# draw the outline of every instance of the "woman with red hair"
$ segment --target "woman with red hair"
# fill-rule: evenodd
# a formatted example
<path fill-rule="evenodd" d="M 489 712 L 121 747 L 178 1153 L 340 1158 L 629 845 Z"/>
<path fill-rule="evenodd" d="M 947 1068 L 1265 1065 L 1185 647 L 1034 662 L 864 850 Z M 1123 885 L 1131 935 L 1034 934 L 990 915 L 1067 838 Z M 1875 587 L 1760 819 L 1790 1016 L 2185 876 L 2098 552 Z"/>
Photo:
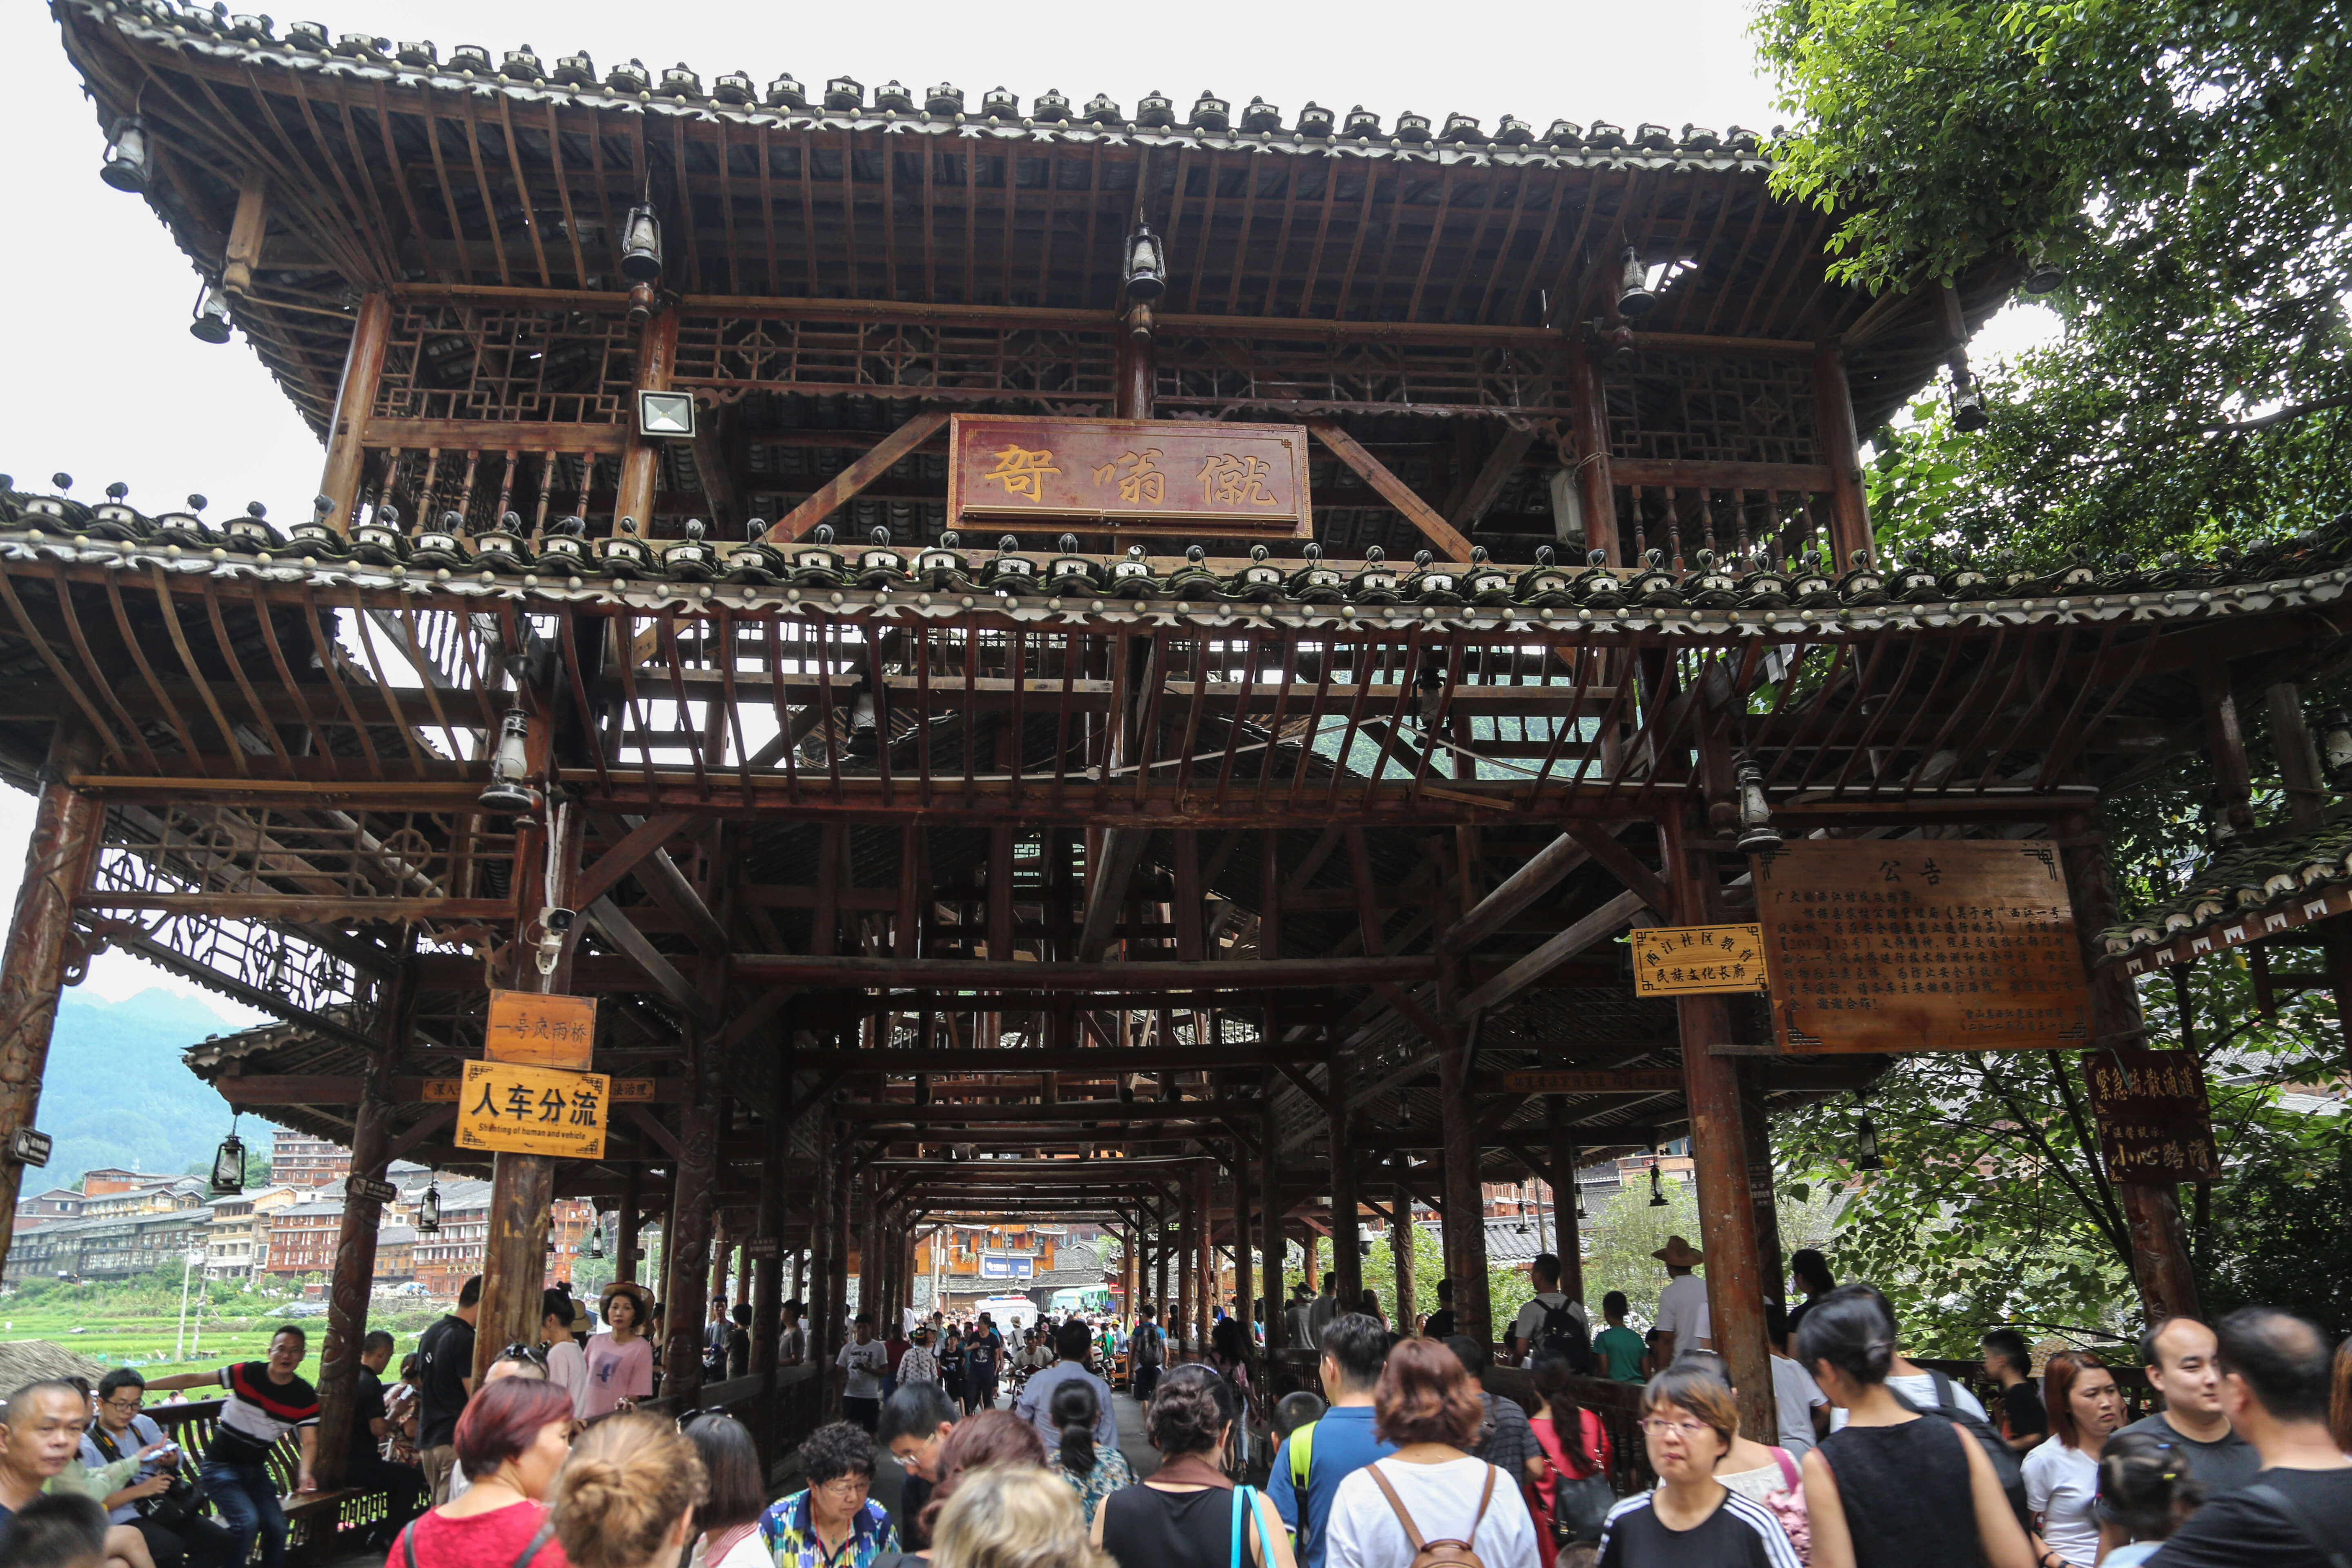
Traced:
<path fill-rule="evenodd" d="M 394 1543 L 385 1568 L 567 1568 L 567 1560 L 542 1500 L 568 1457 L 573 1403 L 566 1390 L 542 1380 L 513 1376 L 487 1384 L 468 1401 L 455 1427 L 456 1461 L 471 1484 L 463 1495 L 413 1521 Z"/>
<path fill-rule="evenodd" d="M 2052 1436 L 2025 1457 L 2021 1466 L 2028 1503 L 2040 1534 L 2054 1553 L 2073 1568 L 2091 1568 L 2099 1557 L 2099 1524 L 2096 1513 L 2100 1460 L 2106 1438 L 2122 1424 L 2124 1409 L 2114 1377 L 2094 1352 L 2070 1350 L 2049 1356 L 2043 1371 L 2042 1389 Z"/>
<path fill-rule="evenodd" d="M 1417 1553 L 1416 1542 L 1452 1540 L 1468 1542 L 1485 1568 L 1538 1568 L 1538 1557 L 1532 1520 L 1516 1479 L 1472 1455 L 1486 1414 L 1476 1389 L 1457 1356 L 1437 1340 L 1402 1339 L 1391 1350 L 1374 1393 L 1374 1436 L 1397 1447 L 1396 1451 L 1344 1478 L 1334 1495 L 1328 1527 L 1327 1568 L 1406 1568 Z"/>

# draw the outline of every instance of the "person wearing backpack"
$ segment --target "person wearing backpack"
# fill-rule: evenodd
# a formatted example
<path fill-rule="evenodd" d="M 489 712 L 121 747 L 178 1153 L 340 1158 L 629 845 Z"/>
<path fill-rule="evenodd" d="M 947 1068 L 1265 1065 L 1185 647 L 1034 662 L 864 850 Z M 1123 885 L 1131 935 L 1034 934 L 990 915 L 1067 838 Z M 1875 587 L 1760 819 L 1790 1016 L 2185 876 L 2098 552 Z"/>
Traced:
<path fill-rule="evenodd" d="M 1506 1336 L 1503 1361 L 1506 1365 L 1528 1366 L 1537 1349 L 1552 1348 L 1566 1355 L 1577 1375 L 1591 1375 L 1593 1363 L 1589 1320 L 1582 1303 L 1570 1299 L 1559 1289 L 1563 1268 L 1557 1254 L 1539 1253 L 1529 1265 L 1535 1295 L 1519 1310 Z"/>
<path fill-rule="evenodd" d="M 1346 1313 L 1326 1325 L 1319 1362 L 1320 1381 L 1330 1404 L 1320 1415 L 1286 1436 L 1274 1458 L 1266 1493 L 1286 1526 L 1293 1531 L 1303 1568 L 1325 1568 L 1330 1508 L 1341 1482 L 1365 1466 L 1395 1451 L 1395 1446 L 1375 1436 L 1375 1394 L 1392 1337 L 1370 1317 Z"/>
<path fill-rule="evenodd" d="M 1397 1449 L 1344 1478 L 1331 1504 L 1325 1561 L 1328 1568 L 1538 1568 L 1538 1554 L 1532 1518 L 1520 1495 L 1517 1479 L 1471 1455 L 1485 1413 L 1473 1383 L 1456 1357 L 1436 1341 L 1418 1339 L 1401 1342 L 1391 1351 L 1374 1391 L 1374 1435 Z"/>
<path fill-rule="evenodd" d="M 2329 1430 L 2330 1346 L 2316 1323 L 2292 1312 L 2257 1305 L 2234 1311 L 2216 1325 L 2223 1409 L 2233 1429 L 2253 1445 L 2263 1465 L 2252 1482 L 2209 1500 L 2149 1560 L 2154 1568 L 2352 1568 L 2352 1463 Z"/>
<path fill-rule="evenodd" d="M 1849 1285 L 1816 1300 L 1798 1331 L 1799 1359 L 1848 1420 L 1801 1461 L 1813 1568 L 2035 1568 L 2036 1555 L 1984 1439 L 1940 1412 L 1929 1415 L 1896 1395 L 1887 1384 L 1895 1363 L 1895 1323 L 1883 1296 L 1871 1287 Z M 2009 1451 L 1979 1416 L 1974 1424 L 2005 1457 Z"/>
<path fill-rule="evenodd" d="M 1165 1335 L 1157 1321 L 1157 1308 L 1146 1303 L 1139 1309 L 1138 1323 L 1129 1339 L 1130 1381 L 1132 1395 L 1139 1404 L 1148 1405 L 1157 1385 L 1166 1361 Z"/>
<path fill-rule="evenodd" d="M 1610 1510 L 1602 1529 L 1598 1568 L 1799 1568 L 1799 1558 L 1781 1525 L 1765 1508 L 1727 1485 L 1717 1475 L 1717 1465 L 1732 1452 L 1737 1439 L 1737 1406 L 1730 1388 L 1706 1361 L 1682 1359 L 1645 1384 L 1641 1407 L 1645 1452 L 1660 1483 L 1654 1490 L 1623 1500 Z"/>

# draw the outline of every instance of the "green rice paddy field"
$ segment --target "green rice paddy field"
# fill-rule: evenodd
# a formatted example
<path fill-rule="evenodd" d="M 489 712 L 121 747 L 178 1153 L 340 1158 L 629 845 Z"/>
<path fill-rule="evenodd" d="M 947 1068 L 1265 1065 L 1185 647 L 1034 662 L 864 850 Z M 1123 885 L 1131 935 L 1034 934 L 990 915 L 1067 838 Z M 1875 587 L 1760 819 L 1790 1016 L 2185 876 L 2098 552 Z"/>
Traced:
<path fill-rule="evenodd" d="M 205 1313 L 199 1325 L 191 1301 L 192 1345 L 180 1342 L 177 1301 L 159 1311 L 151 1295 L 86 1286 L 48 1289 L 34 1300 L 19 1294 L 0 1297 L 0 1342 L 45 1339 L 109 1365 L 131 1364 L 151 1376 L 262 1357 L 274 1329 L 285 1321 L 299 1321 L 310 1337 L 311 1356 L 304 1372 L 315 1374 L 319 1345 L 324 1335 L 324 1316 L 288 1316 L 280 1303 L 240 1295 Z M 372 1324 L 394 1331 L 400 1353 L 404 1353 L 437 1313 L 404 1301 L 392 1312 L 380 1301 Z"/>

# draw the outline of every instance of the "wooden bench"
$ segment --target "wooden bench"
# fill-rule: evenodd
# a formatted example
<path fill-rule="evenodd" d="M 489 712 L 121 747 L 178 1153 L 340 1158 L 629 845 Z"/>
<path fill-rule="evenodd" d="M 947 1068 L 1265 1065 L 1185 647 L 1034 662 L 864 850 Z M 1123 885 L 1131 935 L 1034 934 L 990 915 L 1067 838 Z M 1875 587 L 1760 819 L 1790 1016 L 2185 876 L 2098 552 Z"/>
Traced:
<path fill-rule="evenodd" d="M 289 1559 L 298 1562 L 321 1562 L 350 1554 L 360 1535 L 388 1520 L 390 1495 L 381 1489 L 348 1488 L 299 1494 L 293 1490 L 299 1473 L 299 1447 L 290 1434 L 273 1447 L 264 1464 L 278 1486 L 281 1509 L 287 1518 Z M 192 1467 L 197 1465 L 215 1431 L 224 1400 L 213 1399 L 150 1406 L 143 1411 L 190 1456 Z"/>

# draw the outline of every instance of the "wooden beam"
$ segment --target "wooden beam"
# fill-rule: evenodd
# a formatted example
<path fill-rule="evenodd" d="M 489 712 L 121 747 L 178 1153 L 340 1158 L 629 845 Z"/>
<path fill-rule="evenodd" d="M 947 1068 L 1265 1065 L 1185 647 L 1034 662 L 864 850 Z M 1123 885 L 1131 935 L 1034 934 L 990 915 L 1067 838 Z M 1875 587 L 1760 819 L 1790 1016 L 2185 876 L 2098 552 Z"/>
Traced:
<path fill-rule="evenodd" d="M 1458 921 L 1440 933 L 1436 944 L 1442 952 L 1463 953 L 1501 930 L 1511 921 L 1590 858 L 1591 853 L 1576 835 L 1563 833 L 1528 859 Z"/>
<path fill-rule="evenodd" d="M 1456 1019 L 1465 1022 L 1480 1012 L 1500 1006 L 1553 968 L 1622 929 L 1647 904 L 1640 894 L 1629 891 L 1613 898 L 1465 997 L 1457 1005 Z"/>
<path fill-rule="evenodd" d="M 1507 425 L 1447 520 L 1455 529 L 1469 531 L 1492 507 L 1519 467 L 1535 439 L 1535 430 Z"/>
<path fill-rule="evenodd" d="M 596 900 L 585 910 L 615 945 L 642 967 L 665 996 L 681 1010 L 696 1017 L 715 1019 L 718 1010 L 717 1001 L 691 984 L 628 920 L 606 895 Z"/>
<path fill-rule="evenodd" d="M 1470 558 L 1470 542 L 1448 521 L 1360 444 L 1330 419 L 1311 419 L 1307 422 L 1310 431 L 1346 466 L 1357 473 L 1431 541 L 1434 549 L 1446 559 L 1466 563 Z"/>
<path fill-rule="evenodd" d="M 946 424 L 950 415 L 944 410 L 925 410 L 864 454 L 779 521 L 769 536 L 777 542 L 797 540 L 928 440 Z"/>
<path fill-rule="evenodd" d="M 1664 921 L 1671 924 L 1675 919 L 1672 896 L 1663 880 L 1649 869 L 1606 827 L 1580 823 L 1568 826 L 1564 831 L 1584 847 L 1588 853 Z"/>
<path fill-rule="evenodd" d="M 994 988 L 1052 992 L 1112 990 L 1309 989 L 1428 980 L 1435 976 L 1436 960 L 1423 955 L 1371 959 L 1214 960 L 1192 963 L 1175 962 L 1029 963 L 993 960 L 897 959 L 787 954 L 737 954 L 731 966 L 734 978 L 748 983 L 958 991 Z"/>
<path fill-rule="evenodd" d="M 997 1048 L 933 1047 L 881 1048 L 801 1048 L 793 1056 L 796 1069 L 806 1071 L 871 1072 L 887 1074 L 1064 1071 L 1103 1074 L 1276 1065 L 1283 1056 L 1277 1047 L 1264 1044 L 1216 1046 L 1215 1044 L 1113 1047 Z"/>
<path fill-rule="evenodd" d="M 574 907 L 585 907 L 604 896 L 649 854 L 657 851 L 665 841 L 685 827 L 692 818 L 684 814 L 671 813 L 643 818 L 625 817 L 629 828 L 625 837 L 582 871 L 573 887 L 565 891 L 575 902 Z"/>
<path fill-rule="evenodd" d="M 693 458 L 710 512 L 714 536 L 727 536 L 740 531 L 748 519 L 741 503 L 719 426 L 724 410 L 710 407 L 697 421 L 697 433 L 689 441 Z"/>
<path fill-rule="evenodd" d="M 963 1104 L 935 1100 L 929 1103 L 856 1102 L 835 1105 L 830 1112 L 843 1120 L 869 1122 L 921 1122 L 950 1127 L 964 1120 L 975 1124 L 1018 1124 L 1081 1121 L 1138 1121 L 1209 1120 L 1260 1111 L 1261 1101 L 1231 1100 L 1124 1100 L 1112 1099 L 1022 1104 Z"/>
<path fill-rule="evenodd" d="M 658 841 L 635 868 L 637 881 L 654 900 L 680 921 L 683 931 L 706 957 L 722 957 L 731 946 L 728 934 L 705 904 L 699 893 Z M 634 830 L 646 820 L 626 816 L 623 819 Z"/>

